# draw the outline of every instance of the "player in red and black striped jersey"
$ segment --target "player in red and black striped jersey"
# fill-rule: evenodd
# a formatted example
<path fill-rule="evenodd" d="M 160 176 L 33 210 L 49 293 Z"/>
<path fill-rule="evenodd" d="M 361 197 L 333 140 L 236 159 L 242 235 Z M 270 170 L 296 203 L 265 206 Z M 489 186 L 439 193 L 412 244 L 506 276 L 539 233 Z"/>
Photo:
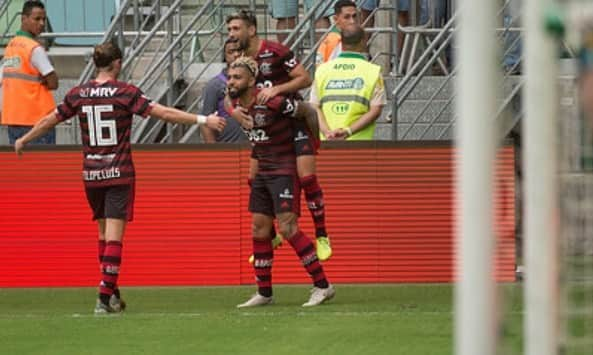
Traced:
<path fill-rule="evenodd" d="M 245 133 L 252 144 L 252 158 L 258 160 L 258 168 L 257 173 L 265 175 L 271 174 L 276 175 L 289 174 L 296 175 L 296 156 L 294 148 L 294 137 L 292 129 L 291 120 L 284 119 L 287 116 L 292 116 L 295 112 L 297 101 L 293 98 L 280 95 L 274 97 L 265 104 L 259 104 L 254 102 L 251 106 L 247 107 L 247 113 L 254 118 L 254 126 L 250 129 L 244 129 Z M 238 105 L 238 99 L 233 101 L 233 105 Z"/>
<path fill-rule="evenodd" d="M 252 181 L 249 203 L 249 209 L 253 217 L 252 225 L 253 239 L 254 271 L 258 288 L 257 293 L 244 303 L 237 306 L 241 308 L 266 305 L 272 302 L 272 285 L 271 270 L 273 262 L 273 248 L 271 242 L 274 218 L 276 218 L 280 232 L 293 248 L 313 281 L 314 287 L 309 300 L 303 306 L 316 306 L 332 298 L 336 291 L 328 282 L 311 240 L 299 229 L 297 221 L 299 213 L 300 192 L 299 181 L 296 174 L 296 156 L 293 143 L 295 137 L 290 121 L 301 120 L 315 116 L 315 110 L 305 102 L 291 97 L 276 95 L 265 103 L 257 102 L 256 95 L 259 91 L 255 86 L 255 78 L 257 74 L 257 63 L 250 57 L 240 57 L 230 65 L 227 84 L 229 96 L 233 99 L 233 104 L 245 107 L 254 118 L 254 126 L 245 131 L 252 144 L 252 157 L 258 161 L 259 168 Z"/>
<path fill-rule="evenodd" d="M 135 171 L 132 160 L 130 139 L 133 115 L 145 117 L 151 115 L 169 122 L 184 124 L 205 124 L 212 129 L 221 130 L 225 127 L 225 119 L 214 114 L 207 116 L 195 115 L 155 103 L 144 95 L 139 88 L 117 80 L 122 64 L 121 50 L 112 43 L 105 43 L 95 47 L 93 58 L 98 73 L 96 79 L 72 89 L 55 111 L 42 119 L 24 136 L 15 142 L 15 150 L 19 155 L 27 143 L 46 132 L 61 122 L 74 116 L 79 117 L 83 147 L 83 177 L 88 202 L 99 227 L 99 259 L 101 264 L 102 278 L 99 289 L 99 295 L 95 309 L 96 314 L 120 312 L 125 304 L 121 300 L 117 283 L 121 261 L 122 241 L 126 223 L 132 220 L 133 212 Z"/>
<path fill-rule="evenodd" d="M 76 115 L 79 117 L 83 147 L 83 179 L 87 188 L 104 186 L 130 184 L 134 183 L 135 172 L 131 154 L 131 131 L 133 116 L 138 115 L 146 119 L 153 107 L 153 101 L 144 95 L 140 89 L 128 83 L 110 80 L 104 81 L 97 81 L 93 80 L 71 89 L 56 109 L 56 117 L 60 123 Z"/>
<path fill-rule="evenodd" d="M 257 95 L 257 103 L 264 104 L 274 97 L 280 95 L 298 95 L 298 90 L 309 87 L 312 81 L 307 71 L 290 49 L 279 43 L 259 38 L 256 33 L 257 23 L 254 14 L 248 11 L 241 11 L 236 14 L 230 15 L 226 20 L 229 38 L 239 41 L 243 54 L 257 60 L 259 73 L 256 80 L 256 85 L 260 90 Z M 316 156 L 319 145 L 319 135 L 313 133 L 310 127 L 303 121 L 294 121 L 293 126 L 295 139 L 294 146 L 297 157 L 297 171 L 316 230 L 318 257 L 322 260 L 327 260 L 332 254 L 325 223 L 325 209 L 322 189 L 316 175 Z M 231 115 L 245 127 L 250 127 L 252 123 L 252 118 L 241 110 L 235 110 Z M 252 160 L 250 177 L 253 177 L 258 165 Z M 316 117 L 313 121 L 317 124 Z"/>

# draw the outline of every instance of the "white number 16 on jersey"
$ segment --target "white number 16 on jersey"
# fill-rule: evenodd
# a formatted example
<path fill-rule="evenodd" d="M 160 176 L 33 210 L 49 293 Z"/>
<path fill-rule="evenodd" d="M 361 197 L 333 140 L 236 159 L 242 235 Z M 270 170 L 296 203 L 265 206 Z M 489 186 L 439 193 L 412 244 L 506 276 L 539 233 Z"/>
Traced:
<path fill-rule="evenodd" d="M 108 146 L 117 145 L 117 128 L 115 120 L 102 120 L 102 114 L 105 112 L 113 112 L 113 105 L 88 105 L 82 106 L 82 110 L 87 116 L 90 146 Z M 108 137 L 106 138 L 103 134 L 103 129 L 108 129 Z"/>

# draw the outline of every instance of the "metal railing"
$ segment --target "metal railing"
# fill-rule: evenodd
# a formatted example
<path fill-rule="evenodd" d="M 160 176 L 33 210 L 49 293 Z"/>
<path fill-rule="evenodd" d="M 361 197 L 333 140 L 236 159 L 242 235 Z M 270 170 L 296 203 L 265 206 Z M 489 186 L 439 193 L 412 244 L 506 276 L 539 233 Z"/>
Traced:
<path fill-rule="evenodd" d="M 182 92 L 178 94 L 176 99 L 173 98 L 171 89 L 175 80 L 182 79 L 184 74 L 190 69 L 192 63 L 197 62 L 197 60 L 211 42 L 215 40 L 222 27 L 222 22 L 217 26 L 206 39 L 204 45 L 188 59 L 186 64 L 182 64 L 178 60 L 177 64 L 181 64 L 176 70 L 178 73 L 174 77 L 173 72 L 176 58 L 181 59 L 184 53 L 193 43 L 192 35 L 189 34 L 190 30 L 196 25 L 198 33 L 206 25 L 205 21 L 198 22 L 207 12 L 207 19 L 213 16 L 222 9 L 223 1 L 214 2 L 213 0 L 208 0 L 196 13 L 189 21 L 185 27 L 175 39 L 170 38 L 170 43 L 167 49 L 162 52 L 154 64 L 150 66 L 143 78 L 139 81 L 138 85 L 143 88 L 152 89 L 158 83 L 161 76 L 166 70 L 168 79 L 174 81 L 168 81 L 168 89 L 154 99 L 161 100 L 165 93 L 169 93 L 168 104 L 174 106 L 179 105 L 187 96 L 191 87 L 205 72 L 209 65 L 204 66 L 192 81 Z M 136 130 L 132 138 L 133 142 L 145 143 L 154 140 L 158 131 L 163 124 L 162 121 L 158 121 L 153 124 L 151 130 L 142 137 L 146 128 L 149 126 L 149 121 L 144 120 Z M 171 131 L 177 127 L 176 125 L 170 125 L 166 137 L 171 140 Z M 222 46 L 218 46 L 219 49 L 212 58 L 218 58 L 222 52 Z M 190 104 L 189 110 L 193 109 L 197 104 L 197 99 Z"/>
<path fill-rule="evenodd" d="M 3 40 L 8 38 L 12 35 L 10 32 L 10 30 L 15 23 L 17 23 L 17 22 L 20 17 L 20 12 L 15 13 L 12 17 L 9 18 L 9 13 L 8 13 L 10 2 L 10 0 L 3 0 L 0 4 L 0 18 L 6 17 L 7 20 L 6 27 L 1 35 Z"/>
<path fill-rule="evenodd" d="M 436 101 L 437 97 L 443 93 L 457 73 L 457 67 L 453 65 L 450 71 L 438 85 L 424 104 L 415 114 L 411 121 L 404 123 L 408 126 L 402 133 L 398 132 L 398 121 L 396 113 L 404 104 L 409 96 L 436 62 L 442 69 L 443 63 L 438 60 L 443 54 L 446 48 L 450 46 L 453 38 L 456 15 L 454 13 L 442 29 L 436 31 L 425 26 L 417 27 L 411 30 L 404 28 L 400 29 L 411 34 L 425 36 L 434 36 L 433 42 L 427 41 L 427 46 L 420 57 L 412 65 L 408 65 L 404 76 L 397 84 L 392 93 L 392 108 L 389 114 L 392 118 L 392 139 L 427 139 L 428 132 L 434 132 L 435 126 L 451 106 L 457 96 L 452 92 L 445 101 L 440 103 L 440 107 L 428 122 L 422 120 L 429 109 Z M 515 72 L 520 68 L 521 57 L 510 67 L 505 69 L 501 87 L 508 86 L 510 79 L 514 81 L 511 89 L 502 100 L 498 111 L 493 114 L 497 121 L 500 129 L 499 138 L 505 137 L 518 122 L 522 115 L 521 110 L 511 106 L 519 99 L 523 82 L 522 78 L 511 78 L 511 74 Z M 433 139 L 451 138 L 450 134 L 457 118 L 453 114 L 447 123 L 439 123 L 441 132 L 428 138 Z M 501 39 L 509 33 L 520 33 L 521 29 L 512 27 L 505 27 L 497 29 Z M 504 58 L 520 40 L 518 35 L 507 47 L 503 53 Z M 497 15 L 501 16 L 511 0 L 507 0 L 500 10 Z M 413 130 L 415 134 L 414 138 L 410 135 Z M 501 69 L 504 64 L 501 60 Z M 420 129 L 415 129 L 421 124 Z"/>
<path fill-rule="evenodd" d="M 66 37 L 103 36 L 101 41 L 116 40 L 124 50 L 125 58 L 121 78 L 137 85 L 157 101 L 173 106 L 181 106 L 190 111 L 197 109 L 200 97 L 194 97 L 192 91 L 204 77 L 211 65 L 219 61 L 226 32 L 224 24 L 224 12 L 232 7 L 246 7 L 229 1 L 207 1 L 196 7 L 195 15 L 181 18 L 182 0 L 167 1 L 167 6 L 161 6 L 163 2 L 156 0 L 144 7 L 142 0 L 122 0 L 114 18 L 105 32 L 67 33 L 43 33 L 42 37 Z M 409 139 L 412 127 L 421 123 L 424 128 L 417 137 L 424 139 L 435 124 L 443 125 L 439 120 L 451 105 L 455 95 L 451 93 L 445 102 L 440 98 L 457 72 L 455 66 L 448 67 L 441 59 L 445 50 L 453 41 L 455 13 L 440 30 L 426 26 L 397 27 L 397 0 L 393 0 L 379 7 L 371 16 L 381 11 L 387 11 L 390 26 L 369 28 L 371 45 L 382 33 L 390 35 L 391 50 L 379 49 L 371 59 L 374 63 L 380 56 L 387 56 L 393 65 L 392 78 L 398 78 L 392 97 L 391 109 L 392 125 L 392 139 Z M 317 49 L 325 37 L 333 29 L 315 30 L 315 14 L 328 8 L 332 2 L 317 2 L 301 18 L 286 40 L 294 51 L 302 53 L 302 62 L 308 70 L 314 71 L 314 60 Z M 435 63 L 445 72 L 444 80 L 438 84 L 420 109 L 415 114 L 408 127 L 400 134 L 396 114 Z M 149 120 L 135 121 L 133 142 L 186 142 L 196 129 L 169 125 L 164 130 L 161 121 Z M 425 47 L 419 56 L 414 56 L 413 61 L 405 63 L 394 55 L 398 47 L 397 33 L 401 31 L 409 36 L 425 37 L 422 43 Z M 94 71 L 93 64 L 88 62 L 77 82 L 82 83 L 90 79 Z M 425 115 L 436 99 L 443 104 L 427 125 Z M 455 123 L 452 117 L 437 138 L 443 138 Z M 263 14 L 266 26 L 262 34 L 271 35 L 283 32 L 267 29 L 267 14 Z M 247 6 L 258 11 L 267 7 L 251 0 Z M 513 28 L 504 28 L 501 35 L 519 29 Z M 75 124 L 71 135 L 77 138 L 78 132 Z M 503 105 L 508 106 L 512 99 L 503 100 Z M 181 82 L 187 84 L 174 89 Z M 511 94 L 517 95 L 518 90 L 512 90 Z M 316 35 L 322 35 L 316 42 Z M 398 68 L 407 69 L 401 72 Z"/>

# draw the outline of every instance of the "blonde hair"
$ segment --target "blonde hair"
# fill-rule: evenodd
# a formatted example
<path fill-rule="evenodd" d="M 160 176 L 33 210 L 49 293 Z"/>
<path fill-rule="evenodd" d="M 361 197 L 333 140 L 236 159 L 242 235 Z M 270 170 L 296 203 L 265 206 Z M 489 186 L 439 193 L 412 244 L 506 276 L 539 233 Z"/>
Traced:
<path fill-rule="evenodd" d="M 244 56 L 239 56 L 232 64 L 231 62 L 230 68 L 234 69 L 237 68 L 242 67 L 246 69 L 255 78 L 257 78 L 258 74 L 258 66 L 256 61 L 250 57 Z"/>

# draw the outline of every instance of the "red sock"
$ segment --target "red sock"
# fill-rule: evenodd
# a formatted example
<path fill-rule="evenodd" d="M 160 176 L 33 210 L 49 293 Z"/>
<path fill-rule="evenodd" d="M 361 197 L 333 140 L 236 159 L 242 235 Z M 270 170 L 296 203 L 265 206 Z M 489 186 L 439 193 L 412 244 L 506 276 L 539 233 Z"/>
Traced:
<path fill-rule="evenodd" d="M 300 179 L 300 184 L 305 193 L 305 198 L 307 202 L 307 205 L 313 220 L 315 227 L 315 233 L 317 237 L 327 236 L 325 221 L 325 210 L 323 196 L 323 192 L 318 182 L 316 175 L 314 174 Z"/>
<path fill-rule="evenodd" d="M 253 249 L 254 261 L 253 265 L 259 294 L 266 297 L 272 297 L 272 275 L 271 273 L 273 261 L 273 248 L 270 240 L 264 241 L 260 241 L 253 239 Z"/>
<path fill-rule="evenodd" d="M 105 240 L 99 240 L 98 243 L 98 257 L 100 266 L 100 270 L 102 270 L 102 269 L 101 265 L 106 246 L 106 244 Z M 121 298 L 120 291 L 116 284 L 116 288 L 114 290 L 114 294 L 119 298 Z"/>
<path fill-rule="evenodd" d="M 109 299 L 117 287 L 117 280 L 121 263 L 122 247 L 122 243 L 117 241 L 110 241 L 106 243 L 106 247 L 103 256 L 101 265 L 102 275 L 102 280 L 99 289 L 99 297 L 104 304 L 109 304 Z"/>
<path fill-rule="evenodd" d="M 312 278 L 315 286 L 321 288 L 328 288 L 328 283 L 323 268 L 317 257 L 315 247 L 311 241 L 303 232 L 299 230 L 290 238 L 288 240 L 290 244 L 296 252 L 306 270 Z"/>

